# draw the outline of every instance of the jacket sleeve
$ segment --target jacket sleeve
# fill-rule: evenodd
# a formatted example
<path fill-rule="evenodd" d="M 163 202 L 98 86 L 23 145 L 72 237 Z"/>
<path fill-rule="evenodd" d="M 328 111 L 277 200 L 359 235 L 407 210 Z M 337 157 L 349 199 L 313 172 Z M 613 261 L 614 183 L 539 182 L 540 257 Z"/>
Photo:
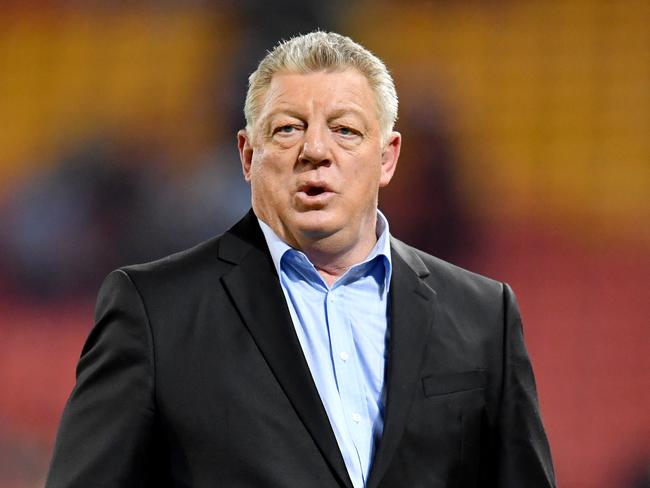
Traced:
<path fill-rule="evenodd" d="M 47 481 L 46 488 L 67 488 L 148 486 L 153 445 L 154 401 L 154 375 L 153 342 L 146 311 L 138 291 L 125 271 L 118 270 L 108 276 L 100 289 L 95 314 L 95 325 L 86 342 L 77 367 L 76 384 L 66 405 L 58 432 Z"/>
<path fill-rule="evenodd" d="M 504 326 L 502 387 L 497 422 L 497 463 L 496 486 L 500 488 L 547 488 L 556 486 L 549 446 L 541 420 L 533 371 L 524 341 L 521 319 L 515 297 L 510 287 L 505 283 L 503 289 Z"/>

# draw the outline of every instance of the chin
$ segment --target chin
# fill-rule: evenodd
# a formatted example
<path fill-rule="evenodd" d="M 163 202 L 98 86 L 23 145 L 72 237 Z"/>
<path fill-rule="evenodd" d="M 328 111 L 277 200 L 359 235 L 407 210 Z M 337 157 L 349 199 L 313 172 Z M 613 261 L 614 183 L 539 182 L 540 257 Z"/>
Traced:
<path fill-rule="evenodd" d="M 335 233 L 342 227 L 340 218 L 324 210 L 314 210 L 306 212 L 300 212 L 294 219 L 296 230 L 312 238 L 319 238 L 326 237 Z"/>

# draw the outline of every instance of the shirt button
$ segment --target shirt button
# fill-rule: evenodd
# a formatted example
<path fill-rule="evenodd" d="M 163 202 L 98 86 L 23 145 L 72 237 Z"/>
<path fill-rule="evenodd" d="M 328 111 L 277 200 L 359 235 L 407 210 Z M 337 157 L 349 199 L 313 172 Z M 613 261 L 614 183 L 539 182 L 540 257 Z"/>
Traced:
<path fill-rule="evenodd" d="M 352 415 L 352 419 L 355 423 L 359 423 L 361 420 L 361 415 L 359 413 L 355 413 Z"/>
<path fill-rule="evenodd" d="M 349 354 L 346 352 L 341 352 L 340 355 L 339 354 L 341 360 L 345 362 L 349 359 Z"/>

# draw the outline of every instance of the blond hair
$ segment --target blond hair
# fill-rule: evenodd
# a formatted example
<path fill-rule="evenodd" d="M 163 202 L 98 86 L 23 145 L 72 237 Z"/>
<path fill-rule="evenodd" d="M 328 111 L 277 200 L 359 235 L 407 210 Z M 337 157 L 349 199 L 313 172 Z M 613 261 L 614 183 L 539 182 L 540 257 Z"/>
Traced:
<path fill-rule="evenodd" d="M 325 70 L 336 71 L 354 68 L 364 75 L 375 95 L 379 121 L 383 138 L 387 138 L 392 130 L 397 119 L 398 100 L 393 79 L 385 65 L 378 57 L 348 37 L 336 33 L 316 31 L 280 42 L 274 49 L 267 54 L 249 78 L 249 85 L 244 110 L 248 131 L 252 129 L 259 115 L 264 97 L 274 75 L 279 72 L 301 73 L 303 74 Z"/>

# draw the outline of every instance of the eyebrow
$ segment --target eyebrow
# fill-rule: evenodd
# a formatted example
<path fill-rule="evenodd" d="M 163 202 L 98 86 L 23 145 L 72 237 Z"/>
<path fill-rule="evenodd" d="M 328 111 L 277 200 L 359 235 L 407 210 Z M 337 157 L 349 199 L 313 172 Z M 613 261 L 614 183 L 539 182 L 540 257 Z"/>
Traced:
<path fill-rule="evenodd" d="M 327 119 L 330 120 L 341 118 L 347 115 L 352 115 L 357 116 L 361 120 L 364 125 L 367 125 L 367 121 L 366 116 L 364 111 L 357 109 L 353 107 L 343 107 L 335 109 L 332 113 Z"/>
<path fill-rule="evenodd" d="M 265 120 L 269 121 L 276 117 L 281 116 L 287 116 L 299 119 L 303 119 L 304 118 L 298 111 L 286 108 L 279 108 L 271 112 L 266 115 Z"/>

